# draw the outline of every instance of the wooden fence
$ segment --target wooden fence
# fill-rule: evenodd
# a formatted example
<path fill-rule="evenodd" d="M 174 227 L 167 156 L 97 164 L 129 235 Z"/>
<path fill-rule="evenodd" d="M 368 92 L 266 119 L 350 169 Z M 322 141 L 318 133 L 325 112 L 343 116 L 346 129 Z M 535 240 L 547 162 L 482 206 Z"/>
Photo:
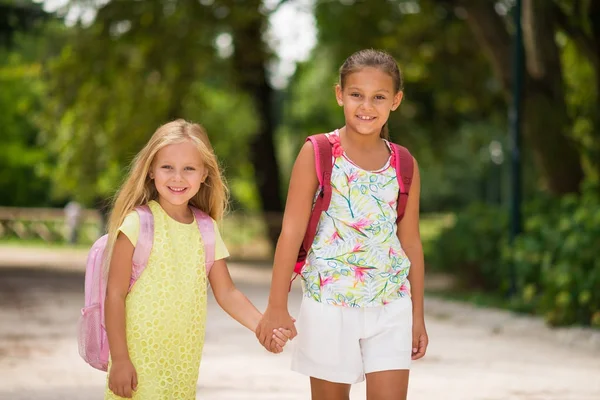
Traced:
<path fill-rule="evenodd" d="M 35 242 L 51 244 L 63 243 L 69 245 L 69 231 L 66 221 L 65 210 L 56 208 L 24 208 L 0 207 L 0 241 L 23 242 Z M 266 226 L 264 216 L 255 213 L 233 212 L 226 216 L 220 227 L 221 234 L 233 258 L 238 259 L 264 261 L 272 258 L 272 246 L 266 235 Z M 82 210 L 76 242 L 79 245 L 90 245 L 100 236 L 104 233 L 100 212 L 96 210 L 87 209 Z M 281 214 L 275 214 L 268 217 L 276 222 L 281 220 Z"/>

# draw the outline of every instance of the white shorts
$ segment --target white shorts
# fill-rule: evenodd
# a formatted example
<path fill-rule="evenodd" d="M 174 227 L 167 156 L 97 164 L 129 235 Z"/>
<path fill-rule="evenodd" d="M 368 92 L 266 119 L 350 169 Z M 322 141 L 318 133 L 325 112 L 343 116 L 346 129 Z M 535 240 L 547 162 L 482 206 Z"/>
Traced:
<path fill-rule="evenodd" d="M 353 384 L 365 380 L 365 374 L 378 371 L 410 369 L 412 346 L 412 303 L 410 297 L 400 298 L 384 306 L 357 308 L 353 308 L 323 304 L 304 296 L 296 324 L 298 335 L 294 340 L 294 352 L 292 358 L 292 370 L 302 374 L 331 382 Z"/>

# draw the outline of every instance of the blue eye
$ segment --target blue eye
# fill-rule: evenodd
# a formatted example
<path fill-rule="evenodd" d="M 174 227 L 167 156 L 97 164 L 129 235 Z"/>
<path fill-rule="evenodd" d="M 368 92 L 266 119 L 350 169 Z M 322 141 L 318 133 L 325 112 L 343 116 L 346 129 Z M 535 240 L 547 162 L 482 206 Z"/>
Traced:
<path fill-rule="evenodd" d="M 185 169 L 188 170 L 193 171 L 196 169 L 193 167 L 186 167 Z"/>
<path fill-rule="evenodd" d="M 171 166 L 169 165 L 164 165 L 160 168 L 167 169 L 171 169 Z"/>

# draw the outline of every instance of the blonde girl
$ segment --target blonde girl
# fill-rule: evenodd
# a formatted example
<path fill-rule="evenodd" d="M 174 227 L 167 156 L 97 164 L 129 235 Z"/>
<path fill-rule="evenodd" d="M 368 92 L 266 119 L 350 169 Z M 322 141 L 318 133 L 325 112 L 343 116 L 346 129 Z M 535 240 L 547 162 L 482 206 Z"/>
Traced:
<path fill-rule="evenodd" d="M 207 135 L 201 126 L 180 119 L 160 126 L 134 160 L 129 175 L 117 194 L 109 221 L 107 288 L 105 304 L 105 318 L 110 350 L 110 359 L 105 399 L 131 398 L 144 400 L 157 399 L 195 399 L 197 381 L 204 339 L 207 302 L 207 280 L 219 305 L 240 324 L 254 331 L 262 315 L 233 284 L 225 260 L 229 255 L 216 224 L 222 217 L 228 201 L 228 192 Z M 151 211 L 154 223 L 154 235 L 152 248 L 147 266 L 132 288 L 128 290 L 132 272 L 132 259 L 140 230 L 140 218 L 134 208 L 146 204 Z M 204 261 L 205 256 L 202 238 L 190 206 L 194 206 L 213 218 L 215 245 L 215 261 L 207 279 Z M 287 339 L 285 331 L 276 330 L 274 345 L 268 350 L 279 353 Z"/>

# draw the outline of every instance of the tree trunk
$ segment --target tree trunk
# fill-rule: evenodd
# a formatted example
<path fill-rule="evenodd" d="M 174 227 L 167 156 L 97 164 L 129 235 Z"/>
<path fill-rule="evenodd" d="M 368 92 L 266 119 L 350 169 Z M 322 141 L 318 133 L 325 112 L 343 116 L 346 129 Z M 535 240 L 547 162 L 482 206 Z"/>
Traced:
<path fill-rule="evenodd" d="M 536 163 L 540 168 L 551 193 L 562 194 L 579 191 L 579 186 L 584 177 L 579 154 L 572 139 L 567 136 L 572 122 L 567 113 L 567 106 L 565 98 L 563 74 L 559 51 L 555 38 L 557 13 L 554 4 L 547 0 L 523 0 L 523 8 L 522 19 L 526 60 L 526 78 L 524 112 L 525 116 L 523 128 L 525 135 L 533 145 L 533 152 Z"/>
<path fill-rule="evenodd" d="M 553 3 L 548 0 L 523 0 L 523 24 L 526 59 L 523 130 L 526 144 L 532 147 L 535 160 L 548 189 L 555 194 L 563 194 L 578 191 L 583 175 L 579 154 L 574 144 L 567 134 L 570 122 L 567 114 L 559 52 L 555 40 L 555 16 Z M 510 100 L 513 79 L 511 65 L 511 50 L 513 42 L 500 15 L 495 11 L 493 2 L 486 2 L 479 0 L 453 0 L 452 4 L 463 8 L 467 15 L 467 22 L 478 40 L 488 54 L 494 70 L 503 86 L 507 99 Z"/>
<path fill-rule="evenodd" d="M 595 113 L 590 116 L 593 124 L 590 138 L 580 138 L 580 142 L 583 148 L 582 157 L 583 162 L 586 166 L 586 173 L 590 174 L 598 179 L 600 175 L 600 1 L 582 2 L 578 1 L 570 4 L 567 10 L 555 4 L 554 11 L 556 18 L 556 22 L 560 29 L 569 36 L 580 52 L 590 63 L 594 72 L 595 88 L 595 94 L 594 105 Z"/>
<path fill-rule="evenodd" d="M 568 140 L 564 135 L 559 135 L 555 133 L 567 130 L 568 120 L 564 101 L 549 98 L 541 89 L 535 89 L 535 83 L 530 83 L 526 89 L 527 93 L 524 104 L 525 118 L 523 125 L 523 132 L 529 143 L 536 143 L 533 147 L 534 161 L 541 170 L 548 190 L 555 194 L 565 194 L 579 191 L 579 186 L 583 178 L 583 172 L 579 159 L 579 155 L 572 141 Z M 563 102 L 563 109 L 557 106 Z"/>
<path fill-rule="evenodd" d="M 596 97 L 595 110 L 596 108 L 594 130 L 593 149 L 591 149 L 590 162 L 595 171 L 596 178 L 600 180 L 600 1 L 592 1 L 590 5 L 588 16 L 591 28 L 592 40 L 592 50 L 589 54 L 589 58 L 592 62 L 595 71 Z"/>
<path fill-rule="evenodd" d="M 270 241 L 275 246 L 281 229 L 281 216 L 283 209 L 280 193 L 281 186 L 279 172 L 279 167 L 276 159 L 274 141 L 275 120 L 272 114 L 272 104 L 274 92 L 267 79 L 266 65 L 268 60 L 268 55 L 262 37 L 265 18 L 260 9 L 262 2 L 258 0 L 254 0 L 236 4 L 231 8 L 234 51 L 233 55 L 234 73 L 240 88 L 252 97 L 260 121 L 259 128 L 250 145 L 250 158 L 254 168 L 255 179 L 261 202 L 264 220 L 266 224 Z"/>

